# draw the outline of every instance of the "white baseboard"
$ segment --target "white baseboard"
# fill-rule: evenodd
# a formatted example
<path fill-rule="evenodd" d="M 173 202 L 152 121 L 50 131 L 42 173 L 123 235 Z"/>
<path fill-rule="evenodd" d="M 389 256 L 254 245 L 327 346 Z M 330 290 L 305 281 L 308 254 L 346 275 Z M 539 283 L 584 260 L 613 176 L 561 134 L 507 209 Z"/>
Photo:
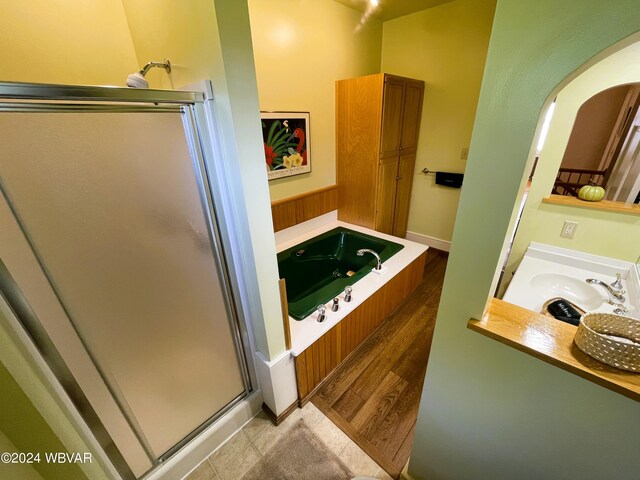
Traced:
<path fill-rule="evenodd" d="M 254 354 L 257 378 L 263 395 L 263 401 L 275 415 L 279 415 L 285 411 L 294 403 L 298 400 L 298 397 L 294 359 L 289 351 L 285 351 L 271 361 L 266 360 L 260 351 Z"/>
<path fill-rule="evenodd" d="M 440 250 L 444 251 L 449 252 L 451 243 L 450 241 L 440 239 L 417 233 L 408 231 L 405 238 L 408 240 L 425 245 Z"/>

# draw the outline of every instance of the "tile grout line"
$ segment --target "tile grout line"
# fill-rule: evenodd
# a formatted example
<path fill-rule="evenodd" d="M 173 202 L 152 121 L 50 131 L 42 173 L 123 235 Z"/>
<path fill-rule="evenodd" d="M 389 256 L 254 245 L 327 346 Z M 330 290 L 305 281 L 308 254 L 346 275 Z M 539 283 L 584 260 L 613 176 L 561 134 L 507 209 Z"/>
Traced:
<path fill-rule="evenodd" d="M 213 453 L 213 452 L 204 460 L 208 462 L 212 468 L 214 472 L 215 476 L 214 479 L 216 476 L 218 480 L 221 480 L 221 476 L 219 472 L 217 470 L 210 458 L 210 457 Z"/>

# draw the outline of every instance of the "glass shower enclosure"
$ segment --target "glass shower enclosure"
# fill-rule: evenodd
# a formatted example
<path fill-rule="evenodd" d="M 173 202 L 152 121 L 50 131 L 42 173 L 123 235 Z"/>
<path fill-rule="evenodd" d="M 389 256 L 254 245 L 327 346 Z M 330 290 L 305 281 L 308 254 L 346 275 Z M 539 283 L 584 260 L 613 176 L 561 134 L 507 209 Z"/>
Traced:
<path fill-rule="evenodd" d="M 206 158 L 203 142 L 208 140 L 200 120 L 204 97 L 200 93 L 0 83 L 0 259 L 0 284 L 3 296 L 39 347 L 123 478 L 138 478 L 170 455 L 253 390 L 246 355 L 248 343 L 237 312 L 226 253 L 229 248 L 220 234 L 210 170 L 218 159 Z"/>

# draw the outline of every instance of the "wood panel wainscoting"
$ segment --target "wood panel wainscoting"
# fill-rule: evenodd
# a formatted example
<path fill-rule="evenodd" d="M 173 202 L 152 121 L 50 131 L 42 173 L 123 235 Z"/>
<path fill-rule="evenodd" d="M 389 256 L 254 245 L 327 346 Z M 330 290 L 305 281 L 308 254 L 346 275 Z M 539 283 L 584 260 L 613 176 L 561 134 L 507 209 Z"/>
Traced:
<path fill-rule="evenodd" d="M 337 184 L 326 187 L 272 202 L 271 206 L 274 230 L 276 232 L 338 209 L 338 188 Z"/>
<path fill-rule="evenodd" d="M 413 293 L 422 282 L 426 256 L 426 251 L 411 263 L 352 312 L 295 358 L 296 374 L 300 406 L 305 405 L 311 397 L 323 384 L 341 363 L 349 357 L 363 341 L 373 333 L 391 313 L 399 307 L 407 297 Z"/>

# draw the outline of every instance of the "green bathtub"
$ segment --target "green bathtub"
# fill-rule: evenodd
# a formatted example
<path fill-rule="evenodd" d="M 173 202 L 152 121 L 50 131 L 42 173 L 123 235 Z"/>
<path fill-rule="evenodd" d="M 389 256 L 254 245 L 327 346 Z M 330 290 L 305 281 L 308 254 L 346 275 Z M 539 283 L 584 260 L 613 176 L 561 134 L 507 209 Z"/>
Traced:
<path fill-rule="evenodd" d="M 338 227 L 277 254 L 280 278 L 286 278 L 286 290 L 290 317 L 300 321 L 316 310 L 317 306 L 326 303 L 343 291 L 346 286 L 352 285 L 369 273 L 376 264 L 375 258 L 368 253 L 361 257 L 356 255 L 357 250 L 365 248 L 377 251 L 383 263 L 403 248 L 403 245 L 342 227 Z"/>

